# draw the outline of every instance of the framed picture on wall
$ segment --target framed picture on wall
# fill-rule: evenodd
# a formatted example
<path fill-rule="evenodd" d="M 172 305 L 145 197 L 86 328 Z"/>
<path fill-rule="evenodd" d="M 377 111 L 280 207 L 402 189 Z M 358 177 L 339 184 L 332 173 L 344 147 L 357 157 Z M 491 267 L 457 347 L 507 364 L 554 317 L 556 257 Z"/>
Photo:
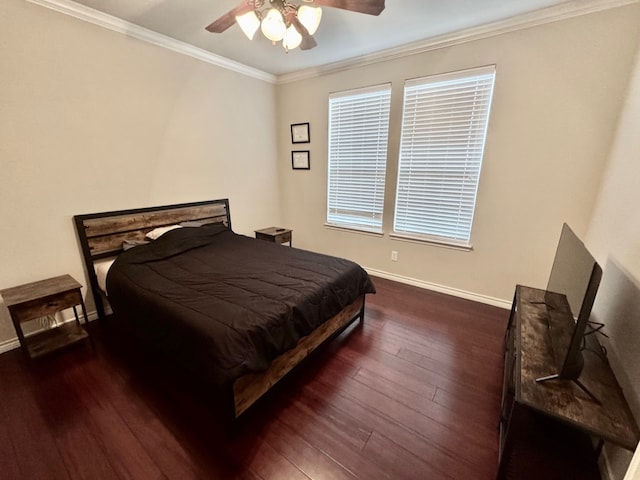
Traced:
<path fill-rule="evenodd" d="M 301 123 L 297 124 L 291 124 L 291 139 L 293 144 L 300 143 L 310 143 L 310 138 L 309 123 Z"/>
<path fill-rule="evenodd" d="M 292 151 L 291 155 L 292 161 L 292 168 L 297 169 L 310 170 L 310 152 L 307 150 L 303 151 Z"/>

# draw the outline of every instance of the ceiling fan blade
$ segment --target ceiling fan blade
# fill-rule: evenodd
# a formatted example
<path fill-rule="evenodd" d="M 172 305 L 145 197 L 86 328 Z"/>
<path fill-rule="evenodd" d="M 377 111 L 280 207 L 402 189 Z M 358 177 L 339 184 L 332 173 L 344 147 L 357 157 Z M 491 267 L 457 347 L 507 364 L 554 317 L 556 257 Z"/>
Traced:
<path fill-rule="evenodd" d="M 317 46 L 317 44 L 313 36 L 309 33 L 307 29 L 299 20 L 296 15 L 289 15 L 288 19 L 302 37 L 302 41 L 300 45 L 300 50 L 309 50 Z"/>
<path fill-rule="evenodd" d="M 347 10 L 350 11 L 377 16 L 385 9 L 385 0 L 313 0 L 313 3 L 319 6 L 323 6 Z"/>
<path fill-rule="evenodd" d="M 254 9 L 245 0 L 241 4 L 236 7 L 220 17 L 208 26 L 206 28 L 207 31 L 214 33 L 221 33 L 225 31 L 236 23 L 235 17 L 244 14 Z"/>

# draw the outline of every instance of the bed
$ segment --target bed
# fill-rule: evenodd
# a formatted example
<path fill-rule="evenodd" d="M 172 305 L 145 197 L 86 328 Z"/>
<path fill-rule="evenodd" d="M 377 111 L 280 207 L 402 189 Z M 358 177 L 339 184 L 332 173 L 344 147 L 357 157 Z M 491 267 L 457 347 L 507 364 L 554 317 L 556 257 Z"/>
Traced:
<path fill-rule="evenodd" d="M 138 333 L 137 337 L 179 366 L 195 373 L 204 381 L 229 392 L 232 418 L 239 417 L 275 384 L 319 346 L 337 335 L 354 322 L 363 321 L 366 294 L 376 291 L 365 271 L 356 264 L 347 260 L 283 246 L 233 233 L 228 199 L 210 201 L 80 215 L 75 215 L 74 219 L 89 281 L 99 318 L 104 321 L 107 305 Z M 155 240 L 148 240 L 155 233 L 159 234 Z"/>

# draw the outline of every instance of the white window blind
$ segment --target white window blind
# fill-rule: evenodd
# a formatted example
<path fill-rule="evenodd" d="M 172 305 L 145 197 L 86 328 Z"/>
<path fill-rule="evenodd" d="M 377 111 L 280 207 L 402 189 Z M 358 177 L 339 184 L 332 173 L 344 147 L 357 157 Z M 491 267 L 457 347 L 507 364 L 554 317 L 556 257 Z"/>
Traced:
<path fill-rule="evenodd" d="M 328 195 L 327 224 L 364 230 L 382 232 L 382 224 L 390 106 L 391 84 L 331 94 L 329 98 L 329 128 Z"/>
<path fill-rule="evenodd" d="M 461 246 L 470 246 L 471 229 L 488 122 L 495 75 L 495 66 L 491 66 L 408 81 L 405 83 L 403 116 L 394 221 L 394 233 Z"/>

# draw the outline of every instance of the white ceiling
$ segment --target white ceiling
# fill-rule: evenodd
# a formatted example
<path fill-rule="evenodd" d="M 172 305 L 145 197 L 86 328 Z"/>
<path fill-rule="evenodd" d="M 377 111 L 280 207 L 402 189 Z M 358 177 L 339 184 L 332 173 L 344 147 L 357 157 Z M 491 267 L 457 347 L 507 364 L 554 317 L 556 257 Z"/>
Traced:
<path fill-rule="evenodd" d="M 321 26 L 314 36 L 318 44 L 316 48 L 306 51 L 295 50 L 286 54 L 279 44 L 275 46 L 258 32 L 252 42 L 248 40 L 236 24 L 221 35 L 205 31 L 205 27 L 244 0 L 75 0 L 80 4 L 246 65 L 274 75 L 280 75 L 321 66 L 478 26 L 552 6 L 574 3 L 566 0 L 387 0 L 385 10 L 377 17 L 331 8 L 324 8 Z M 298 0 L 290 0 L 294 3 L 302 3 Z"/>

